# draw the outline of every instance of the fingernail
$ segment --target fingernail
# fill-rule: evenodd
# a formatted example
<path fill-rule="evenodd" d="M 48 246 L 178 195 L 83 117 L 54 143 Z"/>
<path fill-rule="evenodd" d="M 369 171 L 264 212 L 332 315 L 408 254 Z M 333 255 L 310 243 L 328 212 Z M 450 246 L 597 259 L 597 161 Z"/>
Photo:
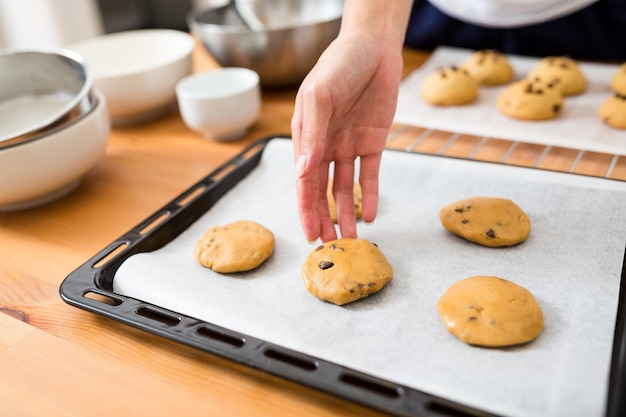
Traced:
<path fill-rule="evenodd" d="M 306 167 L 307 159 L 308 159 L 306 155 L 300 155 L 296 163 L 295 168 L 295 176 L 298 178 L 302 177 L 304 173 L 304 171 Z"/>

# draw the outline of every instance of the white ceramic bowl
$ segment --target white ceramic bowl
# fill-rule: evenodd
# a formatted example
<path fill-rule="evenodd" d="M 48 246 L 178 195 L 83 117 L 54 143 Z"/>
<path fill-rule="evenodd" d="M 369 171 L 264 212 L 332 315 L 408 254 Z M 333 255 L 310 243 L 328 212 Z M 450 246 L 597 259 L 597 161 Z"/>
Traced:
<path fill-rule="evenodd" d="M 63 196 L 71 191 L 79 184 L 80 180 L 97 162 L 103 154 L 110 132 L 110 122 L 106 109 L 106 98 L 101 92 L 94 90 L 94 95 L 97 101 L 90 112 L 71 123 L 30 141 L 0 150 L 0 211 L 12 211 L 30 208 L 50 202 Z"/>
<path fill-rule="evenodd" d="M 192 72 L 192 53 L 195 43 L 191 35 L 183 31 L 164 29 L 145 29 L 105 34 L 77 42 L 66 47 L 81 55 L 85 59 L 94 79 L 94 86 L 105 94 L 109 114 L 114 125 L 124 125 L 140 123 L 159 117 L 167 112 L 176 99 L 175 87 L 177 82 Z"/>
<path fill-rule="evenodd" d="M 250 69 L 230 67 L 211 70 L 186 77 L 178 83 L 176 89 L 179 108 L 183 120 L 189 128 L 201 134 L 207 138 L 222 140 L 233 140 L 242 137 L 258 118 L 261 106 L 261 94 L 258 74 Z"/>

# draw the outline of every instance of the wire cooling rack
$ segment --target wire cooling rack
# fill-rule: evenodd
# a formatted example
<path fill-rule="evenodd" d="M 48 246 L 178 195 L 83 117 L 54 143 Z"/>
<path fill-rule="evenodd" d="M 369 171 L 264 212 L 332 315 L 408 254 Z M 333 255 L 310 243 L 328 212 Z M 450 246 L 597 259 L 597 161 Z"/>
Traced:
<path fill-rule="evenodd" d="M 570 148 L 527 143 L 505 139 L 471 135 L 455 132 L 450 132 L 401 124 L 395 124 L 392 128 L 388 137 L 387 146 L 392 149 L 397 149 L 412 152 L 513 165 L 610 179 L 622 181 L 626 181 L 626 156 L 606 153 L 581 150 Z"/>

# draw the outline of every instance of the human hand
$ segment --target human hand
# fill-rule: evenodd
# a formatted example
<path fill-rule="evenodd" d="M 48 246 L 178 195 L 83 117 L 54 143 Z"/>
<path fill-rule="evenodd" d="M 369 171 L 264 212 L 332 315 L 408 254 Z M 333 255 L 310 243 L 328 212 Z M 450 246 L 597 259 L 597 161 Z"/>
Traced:
<path fill-rule="evenodd" d="M 357 237 L 356 221 L 353 200 L 353 189 L 355 178 L 355 161 L 359 158 L 359 171 L 358 178 L 362 191 L 362 218 L 364 222 L 373 222 L 376 216 L 378 201 L 378 178 L 381 156 L 395 111 L 402 68 L 401 48 L 392 47 L 379 39 L 368 39 L 349 33 L 337 38 L 322 55 L 317 64 L 303 82 L 297 94 L 292 122 L 292 133 L 296 166 L 295 171 L 299 215 L 306 239 L 311 242 L 319 238 L 323 241 L 333 240 L 338 236 L 329 214 L 326 194 L 329 175 L 329 169 L 333 168 L 333 192 L 336 203 L 338 224 L 342 237 Z"/>

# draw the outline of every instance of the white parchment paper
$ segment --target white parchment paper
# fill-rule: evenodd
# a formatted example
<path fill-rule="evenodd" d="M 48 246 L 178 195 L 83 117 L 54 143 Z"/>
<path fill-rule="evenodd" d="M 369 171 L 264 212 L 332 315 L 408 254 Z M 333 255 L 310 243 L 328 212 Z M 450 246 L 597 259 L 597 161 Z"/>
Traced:
<path fill-rule="evenodd" d="M 609 87 L 611 79 L 618 69 L 617 65 L 587 63 L 581 61 L 580 66 L 588 82 L 588 89 L 578 96 L 566 97 L 563 110 L 557 119 L 542 121 L 521 121 L 510 118 L 499 112 L 496 107 L 496 101 L 505 86 L 481 87 L 478 100 L 470 105 L 446 107 L 432 106 L 420 99 L 419 92 L 424 78 L 432 71 L 442 66 L 459 65 L 472 54 L 471 50 L 446 47 L 441 47 L 436 50 L 424 64 L 405 78 L 401 84 L 395 118 L 395 122 L 414 126 L 437 129 L 446 131 L 553 146 L 557 146 L 622 155 L 626 155 L 626 131 L 612 128 L 601 122 L 598 116 L 598 109 L 605 100 L 612 95 Z M 507 55 L 515 72 L 515 79 L 522 79 L 538 63 L 539 59 L 512 55 Z"/>
<path fill-rule="evenodd" d="M 622 261 L 626 238 L 626 183 L 483 163 L 390 151 L 384 153 L 380 182 L 381 197 L 379 215 L 374 225 L 359 225 L 360 237 L 376 242 L 394 267 L 394 279 L 380 293 L 342 307 L 320 301 L 306 291 L 300 277 L 300 267 L 314 246 L 304 240 L 297 217 L 291 141 L 277 138 L 269 142 L 258 167 L 181 235 L 159 251 L 132 256 L 121 266 L 114 280 L 115 291 L 376 376 L 507 416 L 601 416 L 604 410 Z M 540 337 L 528 345 L 504 349 L 489 349 L 467 346 L 447 332 L 436 312 L 436 301 L 453 282 L 474 275 L 497 275 L 526 287 L 535 295 L 545 314 L 545 328 Z M 510 248 L 494 249 L 477 246 L 447 233 L 440 224 L 437 213 L 442 206 L 461 198 L 480 195 L 510 198 L 525 210 L 532 221 L 532 233 L 524 244 Z M 274 255 L 256 271 L 222 276 L 195 263 L 192 244 L 212 225 L 228 223 L 249 218 L 273 230 L 276 240 Z"/>

